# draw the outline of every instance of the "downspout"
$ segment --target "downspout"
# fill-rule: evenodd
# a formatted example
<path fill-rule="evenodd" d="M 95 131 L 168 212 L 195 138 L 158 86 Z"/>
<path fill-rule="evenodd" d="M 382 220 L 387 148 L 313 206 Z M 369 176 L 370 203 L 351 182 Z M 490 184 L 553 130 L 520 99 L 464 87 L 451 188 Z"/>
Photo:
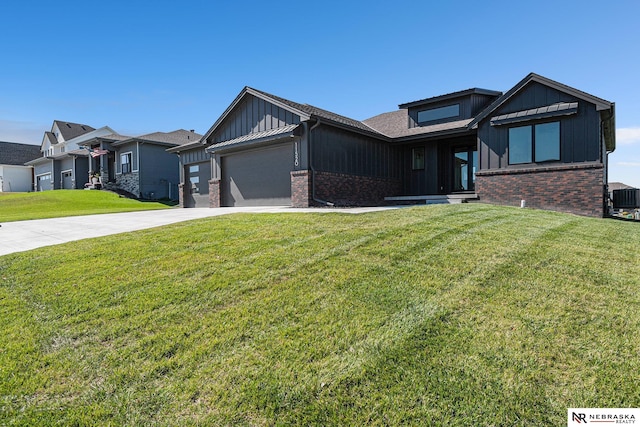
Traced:
<path fill-rule="evenodd" d="M 315 185 L 316 177 L 316 172 L 313 161 L 313 151 L 312 136 L 312 131 L 316 128 L 321 124 L 321 120 L 318 118 L 316 118 L 316 123 L 308 130 L 309 158 L 309 166 L 312 172 L 312 200 L 323 205 L 328 206 L 334 206 L 334 204 L 330 202 L 320 199 L 316 197 Z"/>

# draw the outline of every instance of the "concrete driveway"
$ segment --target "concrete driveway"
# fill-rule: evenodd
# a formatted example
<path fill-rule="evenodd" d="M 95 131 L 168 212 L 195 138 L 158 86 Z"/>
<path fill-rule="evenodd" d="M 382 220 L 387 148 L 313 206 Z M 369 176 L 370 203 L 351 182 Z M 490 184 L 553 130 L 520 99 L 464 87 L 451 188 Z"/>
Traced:
<path fill-rule="evenodd" d="M 79 216 L 0 223 L 0 256 L 9 254 L 62 243 L 156 227 L 179 222 L 202 218 L 235 213 L 251 213 L 314 212 L 318 213 L 331 212 L 338 212 L 355 214 L 395 208 L 393 207 L 351 208 L 310 208 L 270 207 L 208 208 L 194 208 L 186 209 L 176 208 L 161 210 Z"/>

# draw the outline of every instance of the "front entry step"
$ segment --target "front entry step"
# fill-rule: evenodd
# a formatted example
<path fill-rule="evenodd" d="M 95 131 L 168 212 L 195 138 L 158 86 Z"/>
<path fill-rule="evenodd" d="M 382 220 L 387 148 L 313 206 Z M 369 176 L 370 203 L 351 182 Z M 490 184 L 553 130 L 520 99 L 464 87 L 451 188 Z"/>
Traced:
<path fill-rule="evenodd" d="M 397 196 L 385 197 L 385 201 L 400 202 L 412 202 L 423 201 L 427 204 L 454 204 L 465 203 L 470 201 L 479 199 L 477 194 L 473 193 L 465 193 L 463 194 L 435 195 Z"/>

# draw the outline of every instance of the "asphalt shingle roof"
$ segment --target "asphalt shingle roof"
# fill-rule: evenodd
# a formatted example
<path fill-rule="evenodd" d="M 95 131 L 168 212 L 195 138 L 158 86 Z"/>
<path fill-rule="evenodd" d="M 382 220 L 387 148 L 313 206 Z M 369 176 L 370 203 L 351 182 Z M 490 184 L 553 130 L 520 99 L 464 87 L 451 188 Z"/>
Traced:
<path fill-rule="evenodd" d="M 39 146 L 35 145 L 7 142 L 0 142 L 0 164 L 9 165 L 21 165 L 42 156 Z"/>
<path fill-rule="evenodd" d="M 151 142 L 175 146 L 191 143 L 195 141 L 199 141 L 203 136 L 192 131 L 189 131 L 182 129 L 170 132 L 156 132 L 135 137 L 126 137 L 114 144 L 116 146 L 126 142 L 135 140 Z"/>
<path fill-rule="evenodd" d="M 61 121 L 55 120 L 53 124 L 57 124 L 59 130 L 64 140 L 67 141 L 74 138 L 84 134 L 96 130 L 92 127 L 87 125 Z"/>
<path fill-rule="evenodd" d="M 458 131 L 465 130 L 472 119 L 467 119 L 450 122 L 441 123 L 428 126 L 421 126 L 410 128 L 408 126 L 408 113 L 406 109 L 400 109 L 400 110 L 384 113 L 363 121 L 364 123 L 378 132 L 390 138 L 399 138 L 453 131 Z"/>

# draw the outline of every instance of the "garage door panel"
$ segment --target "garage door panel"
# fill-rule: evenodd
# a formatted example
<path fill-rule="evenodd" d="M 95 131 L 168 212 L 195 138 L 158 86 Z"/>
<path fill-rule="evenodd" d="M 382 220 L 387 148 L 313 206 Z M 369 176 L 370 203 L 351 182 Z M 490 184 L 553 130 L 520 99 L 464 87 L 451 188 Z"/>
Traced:
<path fill-rule="evenodd" d="M 290 173 L 293 168 L 293 148 L 291 142 L 270 148 L 234 154 L 222 157 L 222 206 L 229 206 L 291 205 L 291 188 Z"/>

